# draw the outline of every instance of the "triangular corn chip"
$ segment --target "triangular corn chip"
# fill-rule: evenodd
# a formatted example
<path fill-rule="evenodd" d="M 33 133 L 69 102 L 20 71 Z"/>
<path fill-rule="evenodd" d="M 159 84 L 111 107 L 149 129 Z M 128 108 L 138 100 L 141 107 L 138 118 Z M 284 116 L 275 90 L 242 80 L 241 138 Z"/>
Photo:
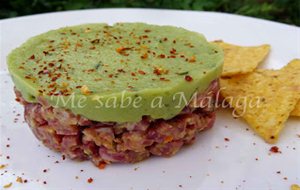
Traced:
<path fill-rule="evenodd" d="M 266 58 L 270 51 L 270 45 L 265 44 L 263 45 L 250 47 L 246 47 L 229 44 L 222 41 L 215 41 L 211 43 L 213 43 L 219 46 L 223 49 L 224 53 L 224 62 L 222 76 L 231 76 L 239 74 L 244 74 L 252 72 L 258 65 L 259 64 Z"/>
<path fill-rule="evenodd" d="M 262 137 L 267 143 L 274 143 L 276 142 L 283 127 L 291 112 L 300 98 L 300 91 L 291 87 L 290 83 L 285 83 L 286 78 L 281 76 L 280 71 L 268 70 L 257 70 L 252 73 L 243 75 L 239 75 L 220 79 L 221 89 L 221 94 L 225 99 L 235 110 L 240 116 L 244 118 L 254 131 Z"/>

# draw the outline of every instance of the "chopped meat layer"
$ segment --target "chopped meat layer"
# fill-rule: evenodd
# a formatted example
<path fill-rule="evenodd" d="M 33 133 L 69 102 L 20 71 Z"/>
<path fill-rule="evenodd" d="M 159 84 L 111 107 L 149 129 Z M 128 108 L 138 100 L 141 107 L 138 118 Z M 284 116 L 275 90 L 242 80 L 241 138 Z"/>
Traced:
<path fill-rule="evenodd" d="M 16 90 L 17 100 L 23 104 L 25 108 L 25 119 L 35 135 L 46 146 L 54 150 L 62 153 L 71 159 L 82 160 L 90 159 L 96 164 L 117 162 L 126 163 L 134 163 L 145 159 L 152 155 L 169 157 L 175 154 L 185 144 L 191 144 L 195 139 L 197 133 L 204 130 L 212 127 L 215 120 L 214 106 L 214 102 L 208 103 L 207 98 L 215 100 L 218 89 L 218 81 L 213 81 L 206 91 L 196 96 L 183 110 L 180 114 L 173 118 L 168 120 L 159 119 L 153 120 L 145 115 L 140 122 L 130 123 L 98 122 L 89 120 L 79 115 L 76 115 L 69 111 L 61 108 L 55 108 L 49 105 L 43 99 L 39 98 L 39 103 L 29 103 L 24 100 L 20 92 Z M 202 106 L 199 106 L 201 102 Z"/>

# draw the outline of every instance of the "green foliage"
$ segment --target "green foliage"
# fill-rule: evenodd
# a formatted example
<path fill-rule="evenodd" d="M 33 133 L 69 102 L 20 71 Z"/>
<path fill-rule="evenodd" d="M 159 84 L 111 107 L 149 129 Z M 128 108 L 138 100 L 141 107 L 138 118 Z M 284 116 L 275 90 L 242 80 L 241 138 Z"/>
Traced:
<path fill-rule="evenodd" d="M 129 7 L 152 8 L 178 9 L 187 10 L 199 10 L 208 11 L 225 12 L 256 17 L 282 22 L 299 26 L 300 24 L 300 0 L 224 0 L 35 0 L 31 1 L 21 0 L 0 0 L 0 18 L 5 18 L 26 15 L 47 12 L 82 9 L 95 8 L 120 7 Z"/>

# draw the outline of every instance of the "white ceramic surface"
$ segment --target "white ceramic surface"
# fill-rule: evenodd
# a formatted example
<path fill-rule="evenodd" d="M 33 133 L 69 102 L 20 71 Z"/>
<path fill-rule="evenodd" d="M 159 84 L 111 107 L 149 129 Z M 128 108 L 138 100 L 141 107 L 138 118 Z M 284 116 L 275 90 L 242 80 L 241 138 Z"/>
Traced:
<path fill-rule="evenodd" d="M 4 185 L 13 182 L 10 189 L 31 190 L 100 190 L 104 189 L 121 190 L 174 190 L 178 189 L 193 190 L 229 190 L 233 189 L 242 190 L 278 190 L 289 189 L 291 184 L 300 183 L 300 138 L 296 135 L 300 133 L 300 120 L 296 118 L 289 119 L 277 145 L 283 154 L 269 154 L 270 145 L 265 143 L 252 132 L 242 120 L 237 120 L 232 118 L 230 111 L 219 111 L 215 127 L 199 135 L 195 144 L 185 148 L 172 158 L 152 158 L 143 162 L 131 165 L 119 164 L 114 164 L 103 170 L 98 169 L 88 162 L 76 162 L 68 160 L 63 161 L 60 155 L 49 150 L 36 140 L 28 127 L 23 121 L 23 107 L 14 101 L 13 84 L 6 69 L 6 57 L 9 52 L 30 37 L 49 30 L 69 25 L 97 22 L 113 23 L 118 22 L 143 22 L 164 25 L 174 25 L 202 33 L 210 40 L 222 39 L 227 42 L 243 45 L 256 45 L 267 43 L 272 46 L 272 51 L 265 64 L 259 66 L 266 68 L 280 68 L 294 58 L 300 58 L 300 28 L 296 27 L 258 19 L 227 14 L 205 12 L 131 9 L 100 9 L 96 10 L 74 11 L 45 14 L 2 20 L 0 22 L 0 111 L 0 136 L 1 140 L 0 159 L 0 164 L 7 164 L 6 168 L 0 170 L 0 189 Z M 18 175 L 29 182 L 23 185 L 15 182 Z M 87 183 L 87 178 L 94 178 L 93 183 Z M 230 138 L 228 143 L 224 138 Z M 42 181 L 48 181 L 45 186 Z M 46 173 L 42 171 L 48 169 Z M 59 164 L 54 163 L 58 160 Z M 9 143 L 10 147 L 6 147 Z"/>

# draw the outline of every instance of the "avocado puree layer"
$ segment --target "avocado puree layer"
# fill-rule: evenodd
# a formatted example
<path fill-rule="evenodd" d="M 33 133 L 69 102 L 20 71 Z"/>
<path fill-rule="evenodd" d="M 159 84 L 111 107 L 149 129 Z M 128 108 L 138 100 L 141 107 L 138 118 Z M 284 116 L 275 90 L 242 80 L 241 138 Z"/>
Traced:
<path fill-rule="evenodd" d="M 189 100 L 195 92 L 205 90 L 212 80 L 216 79 L 222 71 L 223 51 L 216 46 L 207 42 L 201 34 L 172 26 L 159 26 L 140 23 L 118 23 L 112 26 L 105 24 L 88 24 L 61 28 L 47 32 L 31 38 L 26 42 L 11 52 L 8 57 L 8 68 L 16 87 L 27 101 L 34 103 L 40 98 L 44 98 L 51 106 L 65 108 L 94 121 L 132 122 L 139 121 L 145 114 L 154 119 L 168 119 L 174 117 L 187 105 L 183 98 Z"/>

